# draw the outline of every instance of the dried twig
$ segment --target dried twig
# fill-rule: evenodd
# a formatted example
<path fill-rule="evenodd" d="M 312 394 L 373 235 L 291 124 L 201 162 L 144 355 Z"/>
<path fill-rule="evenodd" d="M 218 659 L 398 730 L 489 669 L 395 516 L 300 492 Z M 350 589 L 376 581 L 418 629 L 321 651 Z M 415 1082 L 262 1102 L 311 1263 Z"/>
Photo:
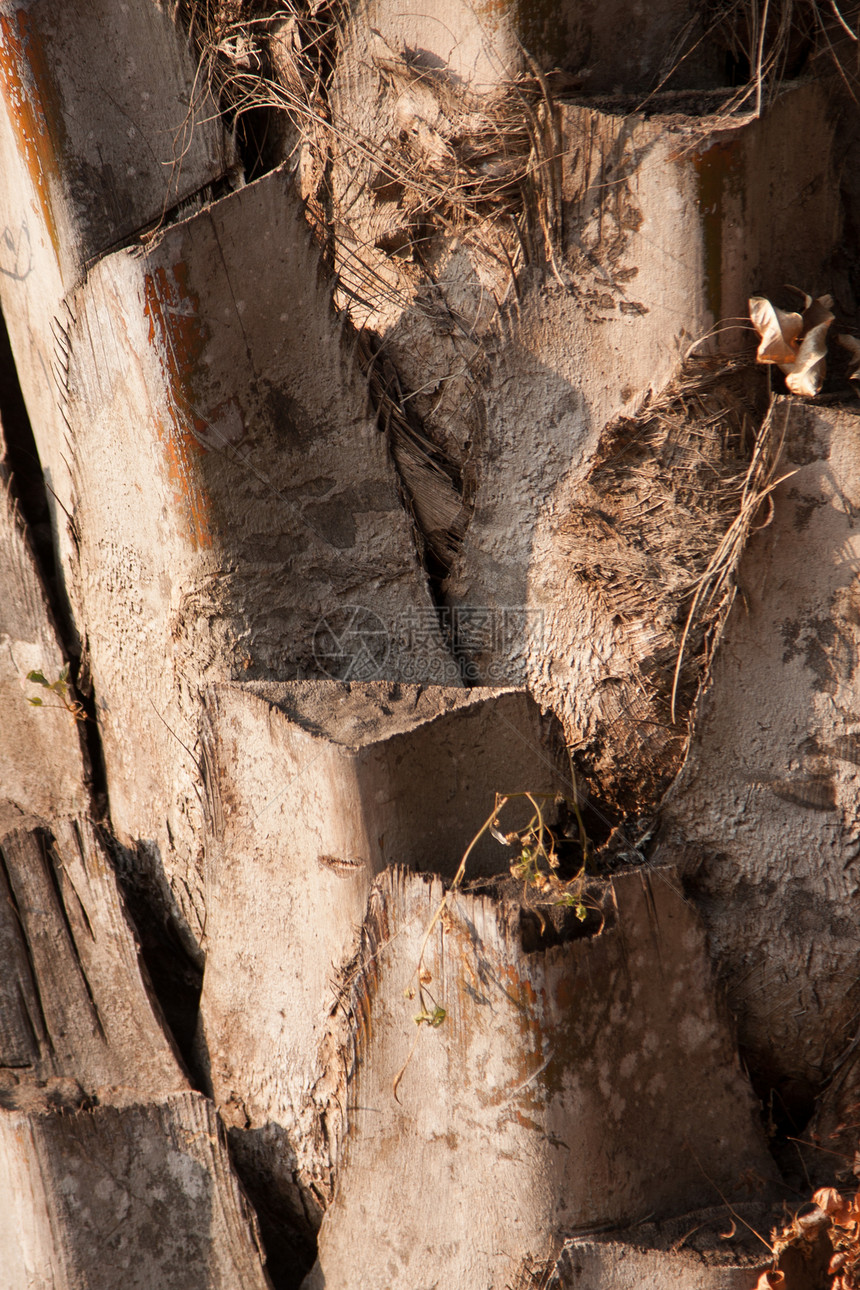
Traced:
<path fill-rule="evenodd" d="M 717 605 L 720 616 L 725 617 L 735 595 L 735 576 L 740 559 L 763 503 L 779 484 L 796 472 L 790 472 L 778 478 L 774 478 L 787 431 L 791 405 L 787 401 L 780 404 L 783 413 L 780 428 L 776 428 L 775 405 L 773 401 L 757 434 L 752 457 L 741 492 L 738 513 L 717 547 L 696 585 L 696 590 L 687 616 L 675 667 L 670 703 L 671 720 L 674 724 L 677 693 L 687 640 L 693 624 Z M 772 512 L 763 526 L 770 523 Z"/>

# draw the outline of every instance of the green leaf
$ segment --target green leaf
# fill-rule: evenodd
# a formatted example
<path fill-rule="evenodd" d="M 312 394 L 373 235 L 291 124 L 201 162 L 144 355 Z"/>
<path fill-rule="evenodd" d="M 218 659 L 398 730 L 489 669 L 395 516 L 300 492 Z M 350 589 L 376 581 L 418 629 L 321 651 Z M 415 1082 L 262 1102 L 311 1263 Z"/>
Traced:
<path fill-rule="evenodd" d="M 40 697 L 36 696 L 37 697 L 27 697 L 27 702 L 34 706 L 43 706 L 43 701 Z"/>
<path fill-rule="evenodd" d="M 68 680 L 69 672 L 69 664 L 67 663 L 61 670 L 59 674 L 59 681 L 65 684 Z"/>
<path fill-rule="evenodd" d="M 27 680 L 33 683 L 41 685 L 50 688 L 50 684 L 40 670 L 33 670 L 27 673 Z"/>
<path fill-rule="evenodd" d="M 557 906 L 573 907 L 577 918 L 581 923 L 586 920 L 588 911 L 581 898 L 570 891 L 562 895 L 553 903 Z"/>
<path fill-rule="evenodd" d="M 434 1028 L 438 1028 L 445 1021 L 447 1014 L 445 1009 L 437 1005 L 434 1009 L 432 1013 L 425 1010 L 415 1016 L 414 1020 L 417 1025 L 428 1024 Z"/>

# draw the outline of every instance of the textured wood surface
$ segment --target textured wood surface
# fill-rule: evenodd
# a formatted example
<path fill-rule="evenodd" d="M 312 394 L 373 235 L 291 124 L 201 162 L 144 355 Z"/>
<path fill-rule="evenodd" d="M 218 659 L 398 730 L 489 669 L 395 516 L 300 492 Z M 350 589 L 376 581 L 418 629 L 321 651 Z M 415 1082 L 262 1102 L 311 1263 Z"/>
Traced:
<path fill-rule="evenodd" d="M 187 1080 L 151 998 L 107 852 L 86 819 L 45 823 L 27 819 L 0 837 L 0 1189 L 0 1288 L 50 1287 L 54 1290 L 109 1289 L 121 1282 L 141 1290 L 170 1287 L 207 1290 L 268 1286 L 252 1216 L 232 1171 L 222 1126 L 210 1101 L 188 1090 Z"/>
<path fill-rule="evenodd" d="M 480 182 L 457 151 L 463 139 L 495 128 L 504 165 L 515 168 L 521 141 L 503 83 L 465 95 L 441 28 L 414 47 L 398 35 L 386 2 L 359 7 L 344 38 L 332 84 L 331 107 L 346 136 L 332 144 L 333 252 L 343 290 L 342 304 L 357 325 L 375 331 L 427 433 L 457 466 L 469 524 L 451 524 L 454 555 L 444 589 L 447 608 L 491 607 L 499 619 L 514 606 L 528 613 L 506 641 L 465 642 L 461 651 L 476 682 L 525 684 L 563 720 L 567 739 L 594 769 L 593 786 L 631 816 L 648 816 L 680 767 L 687 726 L 670 718 L 667 692 L 683 629 L 681 610 L 704 549 L 715 549 L 722 532 L 703 536 L 698 522 L 708 503 L 681 486 L 669 502 L 635 486 L 638 463 L 627 447 L 644 435 L 643 415 L 679 376 L 691 351 L 715 374 L 714 355 L 742 352 L 748 340 L 740 326 L 751 290 L 778 291 L 784 282 L 823 282 L 839 224 L 836 129 L 824 86 L 812 83 L 784 85 L 763 114 L 727 112 L 728 94 L 649 94 L 646 106 L 634 92 L 558 104 L 549 124 L 535 101 L 529 140 L 546 220 L 522 221 L 538 248 L 505 243 L 502 224 L 483 211 L 481 232 L 457 238 L 443 198 L 422 196 L 442 213 L 426 230 L 410 217 L 409 181 L 399 199 L 380 183 L 373 151 L 439 185 L 458 156 L 463 187 Z M 526 15 L 539 44 L 567 28 L 571 45 L 590 44 L 584 80 L 607 78 L 614 48 L 609 16 L 559 5 L 551 34 Z M 675 478 L 731 438 L 718 423 L 702 380 L 702 423 L 672 461 Z M 636 79 L 635 59 L 649 62 L 649 41 L 683 25 L 690 9 L 681 2 L 659 5 L 617 84 Z M 613 481 L 592 477 L 608 456 L 617 464 Z M 701 490 L 712 497 L 722 484 L 711 471 Z M 551 259 L 544 277 L 530 271 L 543 254 Z M 799 235 L 806 226 L 828 231 L 818 239 Z M 396 257 L 389 246 L 396 234 L 405 244 Z M 354 133 L 368 143 L 363 154 L 352 144 Z M 762 413 L 747 397 L 749 421 Z M 409 256 L 410 236 L 422 252 Z"/>
<path fill-rule="evenodd" d="M 860 811 L 857 792 L 860 634 L 858 608 L 860 417 L 851 409 L 804 408 L 797 400 L 784 400 L 778 414 L 788 416 L 787 446 L 780 470 L 796 472 L 775 491 L 773 521 L 753 538 L 741 564 L 740 593 L 727 625 L 684 772 L 665 809 L 660 857 L 681 866 L 702 908 L 739 1023 L 740 1037 L 788 1100 L 807 1098 L 850 1044 L 856 1031 L 858 949 L 856 915 L 860 850 Z"/>
<path fill-rule="evenodd" d="M 231 1170 L 223 1134 L 210 1102 L 196 1093 L 186 1092 L 143 1102 L 133 1097 L 123 1106 L 98 1106 L 77 1111 L 0 1112 L 0 1188 L 5 1199 L 0 1209 L 0 1287 L 4 1290 L 50 1287 L 55 1290 L 115 1290 L 119 1284 L 135 1290 L 264 1290 L 270 1286 L 262 1265 L 255 1222 Z"/>
<path fill-rule="evenodd" d="M 87 775 L 79 726 L 56 697 L 26 680 L 27 672 L 39 669 L 50 683 L 57 680 L 66 661 L 22 520 L 0 464 L 0 798 L 17 805 L 22 812 L 49 815 L 84 812 L 88 804 Z M 29 705 L 27 698 L 42 697 L 44 706 L 39 708 Z"/>
<path fill-rule="evenodd" d="M 67 510 L 70 486 L 63 407 L 57 396 L 68 365 L 66 334 L 72 318 L 62 300 L 96 258 L 158 221 L 173 207 L 225 174 L 234 159 L 213 103 L 197 75 L 191 53 L 165 7 L 151 0 L 126 5 L 75 0 L 4 1 L 0 8 L 0 302 L 12 341 L 19 378 L 47 480 Z M 51 498 L 55 532 L 65 562 L 74 559 L 74 538 L 67 530 L 65 513 Z"/>
<path fill-rule="evenodd" d="M 423 990 L 448 1013 L 438 1029 L 412 1022 L 419 1003 L 404 994 L 415 987 L 423 937 L 443 894 L 440 881 L 388 869 L 374 889 L 358 958 L 345 985 L 341 1008 L 351 1019 L 343 1051 L 347 1082 L 329 1108 L 327 1127 L 331 1135 L 336 1106 L 345 1104 L 345 1125 L 337 1188 L 321 1228 L 319 1261 L 304 1290 L 362 1290 L 380 1286 L 502 1286 L 528 1259 L 538 1264 L 553 1254 L 553 1242 L 567 1234 L 679 1211 L 725 1197 L 741 1199 L 750 1168 L 766 1188 L 774 1177 L 751 1094 L 715 998 L 703 927 L 668 869 L 619 876 L 593 897 L 604 913 L 581 926 L 572 917 L 568 941 L 544 945 L 527 942 L 522 907 L 463 892 L 454 894 L 422 957 Z"/>
<path fill-rule="evenodd" d="M 812 1239 L 797 1246 L 784 1248 L 775 1260 L 765 1245 L 765 1237 L 785 1220 L 783 1207 L 758 1200 L 732 1206 L 731 1214 L 725 1205 L 685 1213 L 666 1221 L 641 1223 L 628 1230 L 583 1236 L 567 1241 L 545 1277 L 545 1290 L 752 1290 L 765 1270 L 776 1269 L 785 1276 L 784 1290 L 817 1290 L 827 1282 L 826 1268 L 833 1251 L 829 1241 Z"/>
<path fill-rule="evenodd" d="M 751 1290 L 762 1271 L 771 1266 L 772 1260 L 759 1243 L 760 1253 L 748 1253 L 740 1258 L 720 1242 L 719 1228 L 725 1229 L 725 1211 L 721 1211 L 718 1224 L 711 1222 L 710 1243 L 703 1249 L 698 1239 L 694 1248 L 685 1247 L 691 1231 L 698 1235 L 703 1225 L 701 1213 L 685 1215 L 683 1227 L 676 1225 L 678 1247 L 647 1248 L 638 1232 L 629 1233 L 627 1242 L 615 1235 L 594 1239 L 582 1238 L 565 1245 L 547 1282 L 547 1290 L 643 1290 Z M 808 1290 L 798 1282 L 792 1284 L 791 1290 Z"/>
<path fill-rule="evenodd" d="M 0 205 L 4 221 L 17 216 L 13 229 L 29 229 L 30 205 L 13 207 L 20 192 L 11 176 L 21 173 L 19 183 L 32 185 L 41 233 L 46 234 L 67 288 L 77 281 L 85 264 L 163 215 L 182 200 L 224 174 L 233 157 L 207 86 L 198 81 L 191 51 L 165 6 L 150 1 L 125 7 L 82 0 L 5 0 L 0 10 L 0 83 L 5 101 L 3 144 L 9 182 Z"/>
<path fill-rule="evenodd" d="M 108 854 L 87 819 L 58 821 L 49 826 L 27 818 L 0 838 L 0 1080 L 10 1098 L 23 1096 L 25 1089 L 51 1078 L 74 1079 L 85 1092 L 109 1097 L 111 1088 L 128 1087 L 143 1095 L 182 1090 L 188 1085 L 160 1019 L 156 1017 Z"/>
<path fill-rule="evenodd" d="M 640 780 L 660 723 L 647 691 L 669 646 L 656 628 L 677 618 L 697 571 L 665 563 L 683 507 L 668 506 L 660 545 L 646 525 L 626 553 L 663 577 L 661 608 L 621 594 L 609 562 L 611 518 L 582 560 L 582 514 L 607 426 L 642 412 L 716 323 L 742 313 L 747 292 L 827 277 L 838 224 L 834 116 L 822 87 L 789 85 L 758 114 L 725 119 L 726 97 L 557 103 L 528 79 L 513 17 L 495 5 L 360 3 L 320 47 L 338 63 L 327 80 L 325 258 L 308 230 L 292 162 L 244 188 L 218 116 L 166 4 L 0 0 L 0 297 L 51 495 L 61 576 L 92 677 L 113 827 L 157 882 L 166 872 L 192 935 L 208 953 L 196 1057 L 218 1105 L 192 1092 L 151 996 L 100 833 L 82 817 L 86 775 L 70 721 L 19 707 L 22 667 L 60 668 L 62 659 L 11 509 L 0 522 L 0 679 L 13 712 L 0 739 L 29 746 L 0 788 L 0 1197 L 0 1290 L 266 1286 L 254 1225 L 233 1175 L 221 1123 L 285 1240 L 309 1248 L 323 1212 L 318 1261 L 305 1290 L 498 1290 L 555 1280 L 590 1290 L 674 1285 L 731 1290 L 756 1266 L 637 1245 L 628 1225 L 774 1186 L 775 1173 L 689 893 L 699 899 L 748 1049 L 800 1105 L 844 1057 L 830 1122 L 854 1090 L 857 956 L 850 912 L 860 835 L 856 788 L 856 417 L 817 410 L 799 415 L 790 446 L 800 472 L 777 493 L 774 523 L 750 547 L 741 601 L 725 636 L 685 774 L 667 813 L 662 854 L 674 862 L 591 885 L 587 920 L 487 877 L 508 859 L 490 843 L 475 853 L 483 887 L 442 894 L 492 790 L 556 786 L 562 771 L 532 697 L 464 690 L 459 677 L 527 684 L 577 749 L 603 739 L 604 769 Z M 615 0 L 600 15 L 561 2 L 543 35 L 589 51 L 585 81 L 605 90 L 618 49 Z M 481 644 L 445 636 L 452 609 L 520 615 L 518 629 Z M 635 43 L 636 86 L 658 35 L 700 15 L 686 0 L 659 0 Z M 396 414 L 421 419 L 446 468 L 406 455 L 378 428 Z M 390 160 L 405 139 L 414 217 L 397 225 Z M 462 195 L 514 161 L 521 178 L 466 212 Z M 420 529 L 456 554 L 430 593 Z M 470 138 L 499 129 L 499 149 L 468 169 Z M 337 677 L 298 700 L 287 682 Z M 382 369 L 391 406 L 368 405 Z M 360 372 L 353 347 L 375 353 L 376 373 Z M 385 676 L 382 700 L 352 682 Z M 426 999 L 440 1024 L 415 1026 Z M 445 217 L 444 173 L 459 193 Z"/>
<path fill-rule="evenodd" d="M 543 627 L 517 640 L 496 680 L 525 683 L 562 718 L 571 745 L 605 744 L 607 780 L 668 724 L 661 705 L 666 686 L 660 654 L 661 621 L 674 622 L 681 598 L 670 559 L 658 555 L 662 541 L 683 551 L 689 528 L 682 501 L 648 519 L 649 499 L 642 498 L 642 546 L 634 539 L 616 569 L 612 555 L 618 518 L 587 540 L 580 512 L 589 505 L 589 474 L 603 429 L 617 416 L 636 414 L 680 372 L 684 354 L 722 319 L 744 318 L 749 290 L 778 290 L 785 281 L 823 282 L 830 239 L 796 238 L 797 221 L 831 230 L 837 225 L 834 129 L 819 85 L 787 88 L 760 122 L 741 116 L 728 127 L 716 103 L 705 116 L 680 115 L 673 99 L 662 113 L 647 116 L 580 105 L 561 107 L 564 264 L 576 285 L 574 291 L 523 291 L 514 322 L 484 343 L 494 356 L 483 381 L 487 425 L 478 452 L 493 468 L 480 471 L 473 516 L 449 582 L 450 604 L 528 605 Z M 641 594 L 627 595 L 626 573 L 643 557 L 663 583 L 656 606 Z M 718 333 L 728 352 L 743 348 L 746 339 L 734 328 Z M 816 141 L 799 156 L 794 144 L 806 121 Z M 478 651 L 472 659 L 479 679 L 498 658 Z M 612 450 L 624 462 L 624 435 Z"/>
<path fill-rule="evenodd" d="M 203 736 L 211 830 L 207 843 L 206 966 L 201 1003 L 201 1030 L 215 1101 L 231 1125 L 256 1132 L 268 1124 L 281 1126 L 291 1141 L 305 1179 L 328 1196 L 337 1150 L 335 1134 L 319 1132 L 319 1089 L 340 1078 L 327 1041 L 331 1010 L 336 1007 L 339 976 L 354 956 L 373 878 L 392 863 L 453 876 L 467 846 L 492 810 L 498 791 L 568 791 L 564 761 L 553 727 L 524 692 L 370 683 L 300 682 L 284 685 L 261 683 L 214 685 L 207 694 L 207 724 Z M 468 877 L 504 869 L 511 853 L 487 837 L 476 848 Z M 519 803 L 501 818 L 502 828 L 525 824 L 532 812 Z"/>
<path fill-rule="evenodd" d="M 198 687 L 206 680 L 268 678 L 350 673 L 352 666 L 400 679 L 436 678 L 457 667 L 444 645 L 384 441 L 367 412 L 366 397 L 317 272 L 318 261 L 287 173 L 278 170 L 167 232 L 145 251 L 120 252 L 100 262 L 74 299 L 65 408 L 73 436 L 70 458 L 75 487 L 67 502 L 79 528 L 76 558 L 67 568 L 77 620 L 87 624 L 114 824 L 123 838 L 143 838 L 157 848 L 195 932 L 203 924 L 198 881 L 202 841 L 198 768 L 191 752 L 199 713 Z M 334 660 L 319 649 L 348 630 L 357 605 L 368 627 L 351 652 Z M 380 657 L 363 658 L 367 642 L 379 644 Z"/>

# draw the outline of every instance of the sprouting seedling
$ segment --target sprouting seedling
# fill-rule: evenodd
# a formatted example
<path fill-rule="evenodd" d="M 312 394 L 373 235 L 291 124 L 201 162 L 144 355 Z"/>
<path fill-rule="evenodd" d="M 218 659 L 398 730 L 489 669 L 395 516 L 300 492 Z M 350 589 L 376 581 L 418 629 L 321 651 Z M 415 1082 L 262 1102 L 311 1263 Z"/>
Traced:
<path fill-rule="evenodd" d="M 434 929 L 446 913 L 451 896 L 461 887 L 465 877 L 469 857 L 482 837 L 488 833 L 505 846 L 519 845 L 519 856 L 509 866 L 512 875 L 524 880 L 525 889 L 533 888 L 546 898 L 551 896 L 555 905 L 573 907 L 580 922 L 585 921 L 588 912 L 583 897 L 586 866 L 590 851 L 590 844 L 576 796 L 570 801 L 578 823 L 583 859 L 579 871 L 567 883 L 557 876 L 559 862 L 555 835 L 545 820 L 541 801 L 559 802 L 557 793 L 525 792 L 496 794 L 493 810 L 466 848 L 450 886 L 445 892 L 424 933 L 416 966 L 405 992 L 405 997 L 412 1001 L 417 994 L 420 1010 L 413 1018 L 417 1026 L 427 1025 L 434 1029 L 441 1027 L 448 1015 L 446 1008 L 433 998 L 428 986 L 432 978 L 424 963 L 426 950 Z M 500 826 L 500 816 L 509 801 L 527 798 L 535 812 L 525 827 L 504 834 Z M 395 1077 L 392 1087 L 394 1098 L 398 1100 L 398 1087 L 413 1056 L 418 1039 L 417 1034 L 408 1056 Z"/>
<path fill-rule="evenodd" d="M 462 857 L 453 880 L 436 909 L 424 933 L 417 964 L 405 992 L 406 999 L 414 999 L 417 988 L 420 1010 L 414 1019 L 417 1026 L 427 1024 L 437 1029 L 447 1017 L 447 1010 L 430 997 L 429 1002 L 433 1004 L 433 1008 L 428 1007 L 428 997 L 427 984 L 431 978 L 424 965 L 424 956 L 432 933 L 446 911 L 450 897 L 461 885 L 465 876 L 468 858 L 482 836 L 497 823 L 498 812 L 508 799 L 497 794 L 493 811 L 472 839 Z M 418 1038 L 417 1034 L 405 1062 L 393 1079 L 392 1090 L 394 1098 L 398 1101 L 398 1088 L 413 1055 Z"/>
<path fill-rule="evenodd" d="M 45 703 L 43 698 L 39 695 L 27 696 L 27 702 L 35 707 L 61 708 L 68 712 L 76 721 L 86 721 L 86 713 L 82 704 L 70 696 L 69 687 L 69 667 L 67 663 L 60 672 L 56 680 L 50 682 L 40 670 L 32 670 L 27 673 L 27 681 L 42 687 L 59 699 L 59 703 Z"/>
<path fill-rule="evenodd" d="M 416 1015 L 414 1019 L 417 1025 L 427 1024 L 434 1028 L 438 1027 L 445 1021 L 448 1011 L 439 1005 L 435 1005 L 431 1013 L 426 1008 Z"/>
<path fill-rule="evenodd" d="M 582 898 L 582 886 L 588 855 L 588 842 L 578 805 L 574 800 L 573 805 L 578 822 L 584 862 L 576 876 L 568 882 L 563 882 L 558 876 L 559 860 L 555 835 L 546 823 L 540 801 L 544 798 L 555 800 L 554 795 L 526 792 L 521 794 L 511 794 L 504 801 L 517 797 L 525 797 L 534 809 L 534 814 L 523 828 L 503 835 L 496 820 L 491 827 L 491 833 L 501 844 L 519 847 L 519 854 L 509 865 L 511 876 L 523 880 L 526 891 L 533 889 L 545 897 L 554 897 L 553 904 L 573 907 L 579 920 L 584 921 L 588 914 Z"/>
<path fill-rule="evenodd" d="M 484 822 L 467 847 L 452 881 L 435 912 L 424 934 L 417 964 L 406 995 L 413 999 L 417 991 L 421 1010 L 415 1019 L 418 1024 L 428 1022 L 438 1027 L 445 1018 L 447 1012 L 433 1001 L 433 1009 L 428 1008 L 426 985 L 429 977 L 424 966 L 424 957 L 432 932 L 445 912 L 450 898 L 460 887 L 465 877 L 468 859 L 481 837 L 488 832 L 504 846 L 519 846 L 519 854 L 509 867 L 512 876 L 523 879 L 526 890 L 532 888 L 545 896 L 554 896 L 554 904 L 573 907 L 580 922 L 588 916 L 582 893 L 590 845 L 578 804 L 574 798 L 572 804 L 578 824 L 583 855 L 583 864 L 571 880 L 564 881 L 558 877 L 559 860 L 555 834 L 546 822 L 541 801 L 559 801 L 558 794 L 526 792 L 496 794 L 493 812 Z M 500 825 L 500 815 L 509 802 L 519 799 L 529 800 L 535 812 L 524 827 L 503 834 Z"/>

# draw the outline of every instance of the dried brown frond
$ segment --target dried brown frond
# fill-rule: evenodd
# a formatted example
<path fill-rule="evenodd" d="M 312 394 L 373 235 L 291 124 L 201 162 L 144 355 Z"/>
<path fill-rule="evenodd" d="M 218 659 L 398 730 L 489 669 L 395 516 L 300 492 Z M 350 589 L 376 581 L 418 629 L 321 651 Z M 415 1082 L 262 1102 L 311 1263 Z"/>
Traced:
<path fill-rule="evenodd" d="M 812 1198 L 812 1207 L 805 1212 L 796 1214 L 787 1225 L 772 1233 L 774 1253 L 781 1267 L 802 1268 L 808 1274 L 815 1264 L 821 1265 L 815 1281 L 830 1290 L 860 1290 L 860 1191 L 846 1196 L 832 1186 L 816 1190 Z"/>
<path fill-rule="evenodd" d="M 727 117 L 751 110 L 757 117 L 778 93 L 781 85 L 806 73 L 812 67 L 824 72 L 829 67 L 841 80 L 850 97 L 857 103 L 860 90 L 860 64 L 856 55 L 860 31 L 860 7 L 855 0 L 706 0 L 701 14 L 693 14 L 668 51 L 658 79 L 642 103 L 643 107 L 671 81 L 687 61 L 703 48 L 721 51 L 729 64 L 726 84 L 737 86 L 724 102 L 723 110 Z"/>
<path fill-rule="evenodd" d="M 557 1266 L 555 1258 L 535 1258 L 529 1255 L 525 1257 L 521 1265 L 517 1270 L 514 1280 L 507 1283 L 505 1290 L 548 1290 Z"/>
<path fill-rule="evenodd" d="M 376 33 L 373 63 L 389 99 L 396 101 L 399 128 L 383 138 L 356 128 L 330 111 L 329 88 L 345 16 L 337 2 L 320 4 L 249 5 L 237 0 L 185 0 L 186 19 L 199 51 L 198 89 L 205 87 L 220 104 L 225 120 L 234 127 L 248 113 L 264 110 L 283 114 L 293 129 L 293 153 L 308 173 L 301 176 L 313 218 L 323 218 L 324 203 L 321 198 L 333 152 L 348 156 L 373 194 L 397 205 L 404 238 L 409 229 L 420 238 L 427 222 L 471 239 L 488 240 L 497 223 L 519 218 L 524 207 L 523 185 L 530 179 L 535 192 L 547 188 L 546 140 L 553 134 L 546 88 L 539 70 L 515 80 L 491 97 L 473 95 L 444 70 L 424 66 L 407 52 L 394 50 Z M 348 209 L 336 214 L 334 235 L 359 248 L 363 239 L 351 228 Z M 372 292 L 377 288 L 356 270 L 357 285 Z M 394 212 L 389 210 L 390 236 L 395 241 Z"/>
<path fill-rule="evenodd" d="M 761 418 L 755 373 L 748 359 L 727 361 L 701 360 L 687 364 L 681 376 L 636 416 L 619 419 L 604 431 L 591 472 L 576 489 L 576 502 L 558 528 L 567 563 L 572 612 L 588 622 L 589 640 L 600 640 L 607 660 L 592 678 L 600 698 L 593 714 L 584 714 L 590 733 L 577 744 L 577 765 L 608 811 L 643 815 L 652 810 L 681 765 L 689 736 L 687 719 L 708 669 L 716 640 L 731 603 L 732 576 L 745 538 L 761 503 L 762 465 L 771 430 L 754 431 Z M 636 766 L 635 781 L 627 768 Z"/>
<path fill-rule="evenodd" d="M 852 0 L 846 5 L 843 0 L 712 0 L 708 35 L 723 43 L 739 68 L 748 68 L 748 76 L 735 95 L 734 107 L 752 106 L 757 116 L 778 91 L 781 83 L 798 75 L 814 59 L 822 57 L 828 61 L 854 98 L 858 89 L 856 54 L 852 48 L 858 40 L 858 7 Z"/>
<path fill-rule="evenodd" d="M 792 406 L 787 400 L 777 404 L 772 403 L 756 435 L 752 457 L 738 498 L 737 513 L 713 553 L 706 568 L 698 580 L 683 632 L 673 679 L 670 704 L 671 721 L 675 722 L 676 704 L 686 645 L 691 631 L 698 622 L 724 622 L 735 596 L 737 568 L 751 532 L 770 523 L 772 516 L 772 491 L 790 475 L 776 476 Z M 766 516 L 762 518 L 762 507 L 767 502 L 770 508 Z"/>

